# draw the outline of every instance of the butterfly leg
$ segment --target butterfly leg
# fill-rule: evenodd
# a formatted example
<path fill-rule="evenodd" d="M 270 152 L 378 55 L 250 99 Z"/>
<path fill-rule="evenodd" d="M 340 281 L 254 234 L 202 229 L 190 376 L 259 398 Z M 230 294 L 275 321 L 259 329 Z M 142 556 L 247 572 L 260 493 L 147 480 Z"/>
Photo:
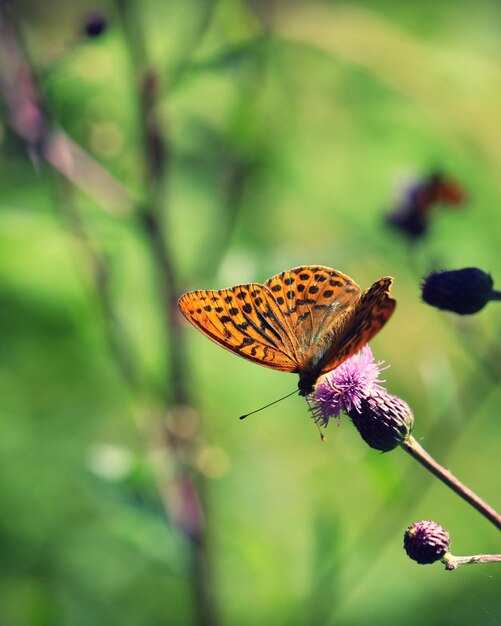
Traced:
<path fill-rule="evenodd" d="M 323 433 L 321 429 L 321 424 L 325 426 L 325 425 L 320 408 L 316 404 L 313 400 L 309 400 L 306 398 L 308 409 L 311 414 L 311 416 L 318 431 L 322 442 L 327 440 Z"/>

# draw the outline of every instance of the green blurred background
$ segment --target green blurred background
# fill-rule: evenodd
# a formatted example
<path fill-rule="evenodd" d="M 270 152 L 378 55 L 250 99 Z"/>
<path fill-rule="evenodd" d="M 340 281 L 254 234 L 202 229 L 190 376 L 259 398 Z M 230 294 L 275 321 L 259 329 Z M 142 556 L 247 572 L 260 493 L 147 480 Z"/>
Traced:
<path fill-rule="evenodd" d="M 367 447 L 347 419 L 326 429 L 327 443 L 321 443 L 302 399 L 293 397 L 241 423 L 236 417 L 293 390 L 297 378 L 255 366 L 215 346 L 176 315 L 172 302 L 183 291 L 257 281 L 300 264 L 323 264 L 346 272 L 365 288 L 382 275 L 394 275 L 398 307 L 390 322 L 371 344 L 376 357 L 392 365 L 385 374 L 388 390 L 408 400 L 416 415 L 415 435 L 425 448 L 495 507 L 499 505 L 499 304 L 463 320 L 420 303 L 419 280 L 432 268 L 482 267 L 501 282 L 501 141 L 501 7 L 497 1 L 374 0 L 307 2 L 252 0 L 156 0 L 104 2 L 22 1 L 3 8 L 3 24 L 18 29 L 1 43 L 4 93 L 0 131 L 0 305 L 0 621 L 4 626 L 302 625 L 423 624 L 488 625 L 501 623 L 500 567 L 486 565 L 445 573 L 442 566 L 417 566 L 401 549 L 404 528 L 418 519 L 434 519 L 450 531 L 455 555 L 499 551 L 499 531 L 399 450 L 382 455 Z M 427 236 L 412 244 L 384 220 L 408 185 L 440 167 L 464 187 L 467 198 L 460 209 L 436 209 Z M 44 116 L 42 139 L 31 140 L 12 119 L 22 108 L 8 96 L 24 90 Z M 59 136 L 71 150 L 55 149 L 55 169 L 47 163 Z M 5 79 L 24 53 L 25 71 Z M 89 22 L 103 25 L 103 33 L 88 36 Z M 37 77 L 30 87 L 26 67 Z M 38 117 L 27 105 L 28 122 Z"/>

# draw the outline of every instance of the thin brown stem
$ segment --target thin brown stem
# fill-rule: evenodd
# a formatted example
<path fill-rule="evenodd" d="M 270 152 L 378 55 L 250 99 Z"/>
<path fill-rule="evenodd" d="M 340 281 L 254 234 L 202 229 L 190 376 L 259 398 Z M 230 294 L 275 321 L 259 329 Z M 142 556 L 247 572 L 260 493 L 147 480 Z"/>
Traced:
<path fill-rule="evenodd" d="M 501 562 L 501 554 L 489 555 L 491 554 L 482 554 L 478 555 L 457 557 L 452 555 L 453 554 L 447 553 L 442 560 L 442 562 L 445 563 L 445 570 L 452 570 L 456 569 L 460 566 L 466 564 L 484 563 L 497 562 Z"/>
<path fill-rule="evenodd" d="M 158 118 L 157 107 L 161 96 L 162 82 L 160 74 L 148 65 L 146 50 L 135 8 L 131 0 L 117 0 L 117 5 L 121 19 L 129 57 L 130 72 L 135 83 L 134 92 L 137 96 L 138 121 L 140 125 L 140 135 L 143 170 L 144 201 L 138 206 L 138 218 L 153 260 L 156 273 L 166 340 L 166 355 L 169 363 L 170 383 L 164 390 L 164 399 L 175 405 L 187 405 L 192 404 L 187 384 L 189 378 L 183 329 L 178 312 L 177 301 L 180 289 L 177 272 L 166 232 L 165 217 L 169 208 L 165 205 L 165 192 L 170 161 L 170 146 L 165 128 L 165 123 Z"/>
<path fill-rule="evenodd" d="M 149 65 L 145 42 L 135 10 L 134 4 L 129 0 L 116 0 L 129 56 L 130 72 L 134 82 L 134 93 L 137 97 L 138 122 L 140 129 L 144 200 L 138 207 L 138 219 L 145 235 L 145 241 L 150 251 L 157 280 L 165 337 L 165 353 L 168 364 L 170 377 L 165 379 L 162 392 L 165 409 L 169 409 L 173 415 L 181 413 L 195 403 L 190 392 L 187 352 L 184 331 L 178 311 L 177 300 L 180 290 L 177 268 L 172 253 L 166 219 L 169 208 L 165 203 L 170 161 L 170 144 L 164 121 L 158 118 L 158 105 L 161 97 L 162 83 L 160 72 Z M 207 504 L 205 496 L 206 479 L 185 461 L 195 456 L 198 440 L 196 431 L 188 438 L 179 437 L 165 422 L 163 437 L 176 466 L 176 476 L 171 486 L 177 493 L 177 505 L 170 511 L 172 520 L 189 541 L 191 564 L 191 582 L 197 625 L 202 626 L 213 626 L 218 623 L 207 538 Z"/>
<path fill-rule="evenodd" d="M 448 470 L 443 467 L 433 459 L 415 439 L 412 435 L 410 435 L 400 446 L 436 477 L 444 483 L 485 517 L 501 530 L 501 516 L 470 489 L 461 482 Z"/>

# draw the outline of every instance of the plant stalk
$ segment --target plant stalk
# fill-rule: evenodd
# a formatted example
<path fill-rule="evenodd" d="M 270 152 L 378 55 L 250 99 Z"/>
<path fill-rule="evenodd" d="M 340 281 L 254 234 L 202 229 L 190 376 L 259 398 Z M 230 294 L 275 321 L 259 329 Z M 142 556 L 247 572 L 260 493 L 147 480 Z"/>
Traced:
<path fill-rule="evenodd" d="M 453 554 L 447 553 L 442 560 L 443 563 L 445 563 L 445 570 L 452 570 L 456 569 L 460 566 L 466 564 L 484 563 L 495 562 L 501 562 L 501 554 L 489 555 L 491 554 L 482 554 L 478 555 L 457 557 L 452 555 Z"/>
<path fill-rule="evenodd" d="M 404 442 L 400 444 L 402 448 L 418 461 L 424 467 L 456 493 L 496 526 L 501 531 L 501 516 L 470 489 L 462 483 L 449 471 L 436 462 L 421 446 L 412 435 L 409 435 Z"/>

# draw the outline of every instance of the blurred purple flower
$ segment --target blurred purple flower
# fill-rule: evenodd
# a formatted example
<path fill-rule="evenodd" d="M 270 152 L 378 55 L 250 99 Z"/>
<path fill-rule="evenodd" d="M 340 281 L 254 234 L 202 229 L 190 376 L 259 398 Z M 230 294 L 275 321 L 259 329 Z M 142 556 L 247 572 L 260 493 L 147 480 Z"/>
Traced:
<path fill-rule="evenodd" d="M 386 217 L 388 225 L 414 241 L 422 238 L 427 234 L 432 213 L 438 207 L 458 208 L 464 201 L 465 197 L 464 191 L 458 183 L 441 172 L 437 171 L 417 182 L 409 189 L 405 193 L 396 206 Z"/>

